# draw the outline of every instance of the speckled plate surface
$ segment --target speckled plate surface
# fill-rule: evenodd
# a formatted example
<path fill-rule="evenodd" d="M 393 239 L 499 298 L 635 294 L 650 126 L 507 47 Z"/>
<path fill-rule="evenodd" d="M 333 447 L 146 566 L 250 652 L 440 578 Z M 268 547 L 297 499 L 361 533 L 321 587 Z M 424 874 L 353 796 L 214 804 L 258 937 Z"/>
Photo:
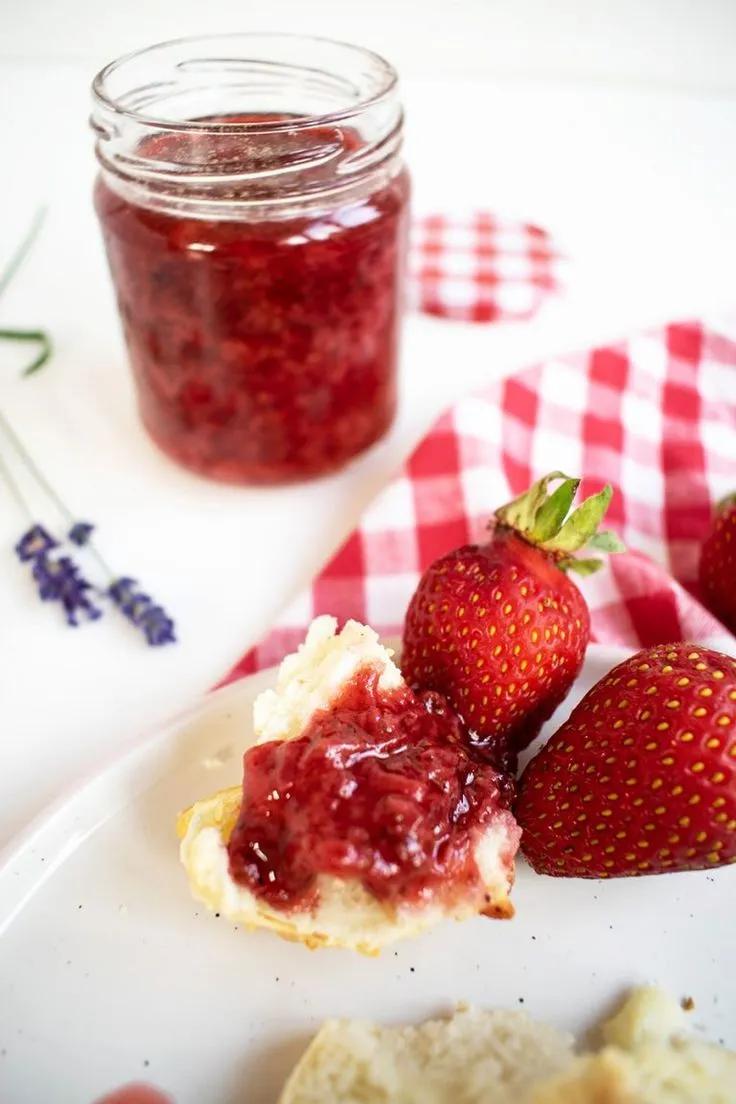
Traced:
<path fill-rule="evenodd" d="M 459 999 L 490 1006 L 520 1007 L 561 1027 L 582 1031 L 631 985 L 651 980 L 695 999 L 694 1023 L 712 1037 L 736 1047 L 736 950 L 730 921 L 736 893 L 736 869 L 601 883 L 541 878 L 520 864 L 514 896 L 518 916 L 510 923 L 479 920 L 444 926 L 371 959 L 343 951 L 310 952 L 267 933 L 245 934 L 192 902 L 178 859 L 174 823 L 177 812 L 197 798 L 239 780 L 241 754 L 249 739 L 252 698 L 273 679 L 265 672 L 213 694 L 132 749 L 48 813 L 4 858 L 0 871 L 0 1101 L 4 1104 L 88 1104 L 103 1092 L 130 1080 L 146 1080 L 171 1093 L 179 1104 L 271 1104 L 310 1034 L 329 1015 L 375 1017 L 387 1022 L 419 1019 L 448 1009 Z M 623 655 L 591 646 L 582 678 L 552 724 L 564 718 L 577 698 Z"/>

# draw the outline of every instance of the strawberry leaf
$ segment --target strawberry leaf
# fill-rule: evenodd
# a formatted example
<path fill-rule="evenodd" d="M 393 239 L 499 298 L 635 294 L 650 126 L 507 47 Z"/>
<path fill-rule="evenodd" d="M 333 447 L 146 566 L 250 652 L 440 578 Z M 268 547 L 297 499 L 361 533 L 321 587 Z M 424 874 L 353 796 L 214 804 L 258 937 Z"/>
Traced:
<path fill-rule="evenodd" d="M 495 514 L 496 519 L 502 524 L 515 529 L 523 534 L 531 533 L 538 512 L 547 498 L 547 489 L 550 483 L 558 479 L 569 480 L 567 476 L 559 471 L 553 471 L 536 482 L 526 491 L 511 502 L 497 510 Z"/>
<path fill-rule="evenodd" d="M 603 561 L 599 559 L 583 559 L 572 557 L 560 561 L 556 564 L 562 571 L 572 571 L 582 576 L 590 575 L 598 571 L 603 565 Z"/>
<path fill-rule="evenodd" d="M 601 566 L 600 561 L 593 559 L 582 560 L 573 565 L 573 554 L 588 545 L 604 552 L 624 552 L 624 545 L 613 531 L 597 531 L 612 498 L 612 488 L 608 484 L 598 493 L 589 497 L 568 516 L 580 483 L 580 479 L 569 477 L 559 471 L 553 471 L 534 483 L 526 492 L 495 512 L 497 524 L 513 529 L 530 543 L 552 555 L 561 570 L 575 570 L 582 574 L 589 574 Z M 549 494 L 549 485 L 558 480 L 563 481 Z"/>
<path fill-rule="evenodd" d="M 567 478 L 542 504 L 537 511 L 532 528 L 529 535 L 534 542 L 541 544 L 553 537 L 558 533 L 564 522 L 579 487 L 580 479 Z"/>
<path fill-rule="evenodd" d="M 617 534 L 609 530 L 594 533 L 587 543 L 587 547 L 610 553 L 619 553 L 625 551 L 626 547 Z"/>
<path fill-rule="evenodd" d="M 545 542 L 543 546 L 546 550 L 571 553 L 583 548 L 592 538 L 601 522 L 612 497 L 612 487 L 607 485 L 597 494 L 589 497 L 571 514 L 556 536 Z"/>

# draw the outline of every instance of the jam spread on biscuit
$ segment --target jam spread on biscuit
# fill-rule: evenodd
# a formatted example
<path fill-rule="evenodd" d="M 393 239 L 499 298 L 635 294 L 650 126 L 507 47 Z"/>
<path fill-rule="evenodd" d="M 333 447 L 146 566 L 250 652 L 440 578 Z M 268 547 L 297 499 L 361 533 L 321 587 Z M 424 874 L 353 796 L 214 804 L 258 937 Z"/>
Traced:
<path fill-rule="evenodd" d="M 300 737 L 287 741 L 273 741 L 250 748 L 244 756 L 243 801 L 228 847 L 231 877 L 270 905 L 282 910 L 315 908 L 319 900 L 317 881 L 320 874 L 358 880 L 374 897 L 391 905 L 439 902 L 449 905 L 475 891 L 483 891 L 474 851 L 481 834 L 501 817 L 511 824 L 512 779 L 497 772 L 470 743 L 461 723 L 442 696 L 432 692 L 417 694 L 406 688 L 386 693 L 378 689 L 378 672 L 365 668 L 329 708 L 315 714 Z M 500 860 L 514 858 L 515 839 Z"/>

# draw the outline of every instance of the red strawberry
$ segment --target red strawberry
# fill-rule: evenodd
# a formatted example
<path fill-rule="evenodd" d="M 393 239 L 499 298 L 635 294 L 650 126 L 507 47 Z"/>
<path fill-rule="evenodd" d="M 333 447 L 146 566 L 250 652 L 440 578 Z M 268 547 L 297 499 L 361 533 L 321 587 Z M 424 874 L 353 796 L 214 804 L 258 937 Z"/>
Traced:
<path fill-rule="evenodd" d="M 471 732 L 474 742 L 485 745 L 498 765 L 512 769 L 517 752 L 526 746 L 565 696 L 581 667 L 589 637 L 589 613 L 581 593 L 564 572 L 570 568 L 586 574 L 600 566 L 600 560 L 576 560 L 572 554 L 587 544 L 610 551 L 620 550 L 620 542 L 610 533 L 595 533 L 611 499 L 610 486 L 588 499 L 567 518 L 580 481 L 554 472 L 538 482 L 524 495 L 497 511 L 495 525 L 488 543 L 461 547 L 436 560 L 425 572 L 412 599 L 405 620 L 401 670 L 412 686 L 438 691 L 448 698 Z M 561 478 L 562 482 L 550 495 L 548 484 Z"/>
<path fill-rule="evenodd" d="M 705 604 L 732 632 L 736 633 L 736 492 L 719 503 L 714 527 L 702 546 L 699 567 L 699 576 L 701 591 Z"/>
<path fill-rule="evenodd" d="M 693 644 L 677 643 L 643 650 L 619 665 L 593 687 L 523 773 L 515 815 L 523 828 L 522 849 L 535 871 L 552 875 L 600 878 L 708 868 L 736 861 L 736 660 Z"/>

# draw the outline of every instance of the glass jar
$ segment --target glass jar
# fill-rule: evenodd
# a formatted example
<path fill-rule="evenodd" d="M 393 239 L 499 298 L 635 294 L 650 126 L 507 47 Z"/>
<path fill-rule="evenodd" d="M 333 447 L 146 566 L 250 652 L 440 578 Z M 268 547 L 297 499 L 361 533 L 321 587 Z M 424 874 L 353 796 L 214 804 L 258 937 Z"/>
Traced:
<path fill-rule="evenodd" d="M 155 46 L 111 63 L 95 78 L 93 122 L 99 167 L 95 198 L 136 385 L 141 416 L 150 435 L 169 456 L 202 475 L 237 483 L 280 483 L 337 469 L 379 439 L 388 429 L 395 414 L 398 343 L 409 186 L 401 158 L 403 117 L 393 69 L 377 55 L 347 44 L 293 35 L 238 34 L 183 40 Z"/>

